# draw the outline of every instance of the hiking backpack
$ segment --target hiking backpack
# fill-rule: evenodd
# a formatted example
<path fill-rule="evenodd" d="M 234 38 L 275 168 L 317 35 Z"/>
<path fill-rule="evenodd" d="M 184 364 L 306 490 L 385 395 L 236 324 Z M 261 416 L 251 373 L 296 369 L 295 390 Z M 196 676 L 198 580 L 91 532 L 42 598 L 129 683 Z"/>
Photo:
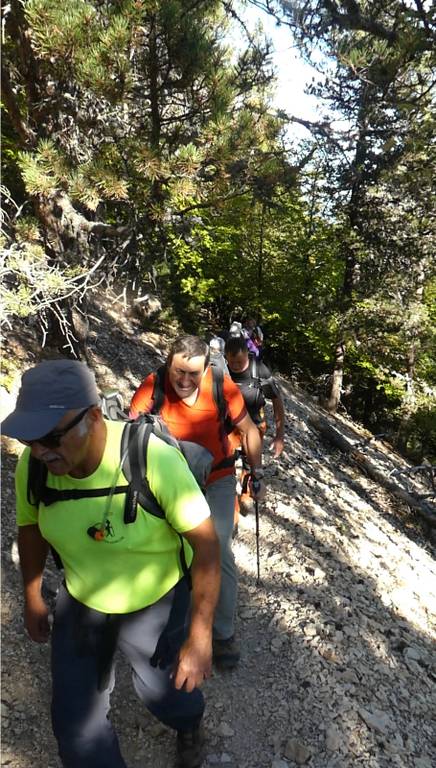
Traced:
<path fill-rule="evenodd" d="M 256 357 L 250 355 L 249 360 L 250 379 L 233 382 L 239 387 L 250 416 L 256 422 L 260 411 L 265 405 L 266 397 L 275 397 L 280 395 L 279 391 L 272 375 L 267 378 L 262 378 L 259 371 L 259 363 Z M 266 396 L 263 389 L 266 385 L 268 389 Z"/>
<path fill-rule="evenodd" d="M 209 343 L 209 360 L 210 366 L 221 369 L 225 374 L 229 374 L 227 363 L 224 355 L 225 343 L 223 337 L 213 336 Z"/>
<path fill-rule="evenodd" d="M 243 335 L 242 328 L 242 323 L 238 321 L 233 321 L 230 326 L 228 334 L 229 334 L 229 337 L 238 337 Z"/>
<path fill-rule="evenodd" d="M 250 378 L 244 381 L 239 382 L 235 382 L 239 388 L 244 399 L 248 411 L 250 415 L 257 415 L 260 409 L 264 407 L 266 401 L 262 389 L 262 381 L 258 371 L 258 363 L 256 357 L 250 355 L 249 360 L 249 364 Z"/>

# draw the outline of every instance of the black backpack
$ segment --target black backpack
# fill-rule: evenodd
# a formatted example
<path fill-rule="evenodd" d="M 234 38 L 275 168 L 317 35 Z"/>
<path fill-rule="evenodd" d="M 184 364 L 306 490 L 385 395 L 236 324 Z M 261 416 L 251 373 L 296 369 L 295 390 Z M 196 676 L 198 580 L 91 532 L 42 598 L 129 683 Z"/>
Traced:
<path fill-rule="evenodd" d="M 165 520 L 165 513 L 150 488 L 146 475 L 146 460 L 149 437 L 152 433 L 182 452 L 199 486 L 204 489 L 213 461 L 212 454 L 202 446 L 188 441 L 177 441 L 170 433 L 160 418 L 156 415 L 144 414 L 134 421 L 129 420 L 123 411 L 121 397 L 116 393 L 102 395 L 102 412 L 108 419 L 126 421 L 121 441 L 120 462 L 126 483 L 110 487 L 91 489 L 54 489 L 47 486 L 48 469 L 44 463 L 30 455 L 29 460 L 27 488 L 27 501 L 36 507 L 42 502 L 46 507 L 56 502 L 125 494 L 124 524 L 132 524 L 136 520 L 138 502 L 148 513 Z M 183 537 L 179 534 L 180 542 L 180 560 L 184 575 L 190 580 L 184 550 Z M 57 566 L 61 568 L 62 564 L 58 553 L 51 549 Z M 88 533 L 94 537 L 95 529 L 89 529 Z"/>
<path fill-rule="evenodd" d="M 249 364 L 250 378 L 240 382 L 235 381 L 240 390 L 249 413 L 252 418 L 257 416 L 261 408 L 265 407 L 265 397 L 262 390 L 262 383 L 267 380 L 262 380 L 259 374 L 258 367 L 258 363 L 255 357 L 250 355 L 249 360 Z"/>

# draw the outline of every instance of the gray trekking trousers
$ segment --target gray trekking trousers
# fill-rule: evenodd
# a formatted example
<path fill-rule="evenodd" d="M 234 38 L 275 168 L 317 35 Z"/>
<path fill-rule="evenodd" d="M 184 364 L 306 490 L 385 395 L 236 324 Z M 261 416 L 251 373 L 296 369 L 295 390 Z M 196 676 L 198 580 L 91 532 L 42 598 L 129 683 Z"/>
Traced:
<path fill-rule="evenodd" d="M 131 614 L 109 615 L 88 608 L 77 601 L 62 587 L 58 594 L 51 645 L 52 679 L 52 723 L 63 768 L 126 768 L 126 764 L 121 754 L 116 734 L 108 718 L 111 694 L 115 681 L 114 654 L 118 648 L 131 664 L 133 683 L 137 694 L 150 712 L 164 724 L 178 731 L 187 731 L 199 726 L 204 710 L 203 693 L 197 687 L 190 693 L 176 689 L 170 676 L 177 653 L 186 636 L 186 618 L 190 603 L 190 592 L 184 578 L 156 603 Z"/>
<path fill-rule="evenodd" d="M 220 543 L 221 557 L 221 586 L 219 598 L 215 614 L 213 632 L 214 638 L 224 640 L 233 636 L 234 631 L 238 584 L 237 579 L 237 572 L 232 547 L 232 540 L 236 483 L 234 473 L 217 480 L 207 487 L 206 496 L 211 512 L 217 535 Z"/>

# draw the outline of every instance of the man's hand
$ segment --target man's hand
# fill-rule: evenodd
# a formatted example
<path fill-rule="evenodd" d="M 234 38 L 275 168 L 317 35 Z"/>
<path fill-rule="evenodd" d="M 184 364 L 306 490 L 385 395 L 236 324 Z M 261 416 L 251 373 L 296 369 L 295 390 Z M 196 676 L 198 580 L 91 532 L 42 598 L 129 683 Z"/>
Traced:
<path fill-rule="evenodd" d="M 212 647 L 211 636 L 206 639 L 203 639 L 199 642 L 195 642 L 189 637 L 181 648 L 179 652 L 178 658 L 173 676 L 175 688 L 179 690 L 183 688 L 188 693 L 192 692 L 194 688 L 199 687 L 203 682 L 203 680 L 211 676 L 212 670 Z"/>
<path fill-rule="evenodd" d="M 49 615 L 49 609 L 41 596 L 39 599 L 34 598 L 30 601 L 25 601 L 24 616 L 24 625 L 31 639 L 38 643 L 47 643 L 50 634 Z"/>
<path fill-rule="evenodd" d="M 284 439 L 281 437 L 276 436 L 273 440 L 269 450 L 274 454 L 274 458 L 278 458 L 282 452 L 284 448 Z"/>

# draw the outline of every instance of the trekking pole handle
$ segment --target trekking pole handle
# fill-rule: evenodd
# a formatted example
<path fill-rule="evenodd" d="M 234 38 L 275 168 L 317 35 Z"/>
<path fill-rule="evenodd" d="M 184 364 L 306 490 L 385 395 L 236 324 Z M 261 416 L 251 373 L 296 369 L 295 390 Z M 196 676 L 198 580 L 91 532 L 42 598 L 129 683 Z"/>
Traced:
<path fill-rule="evenodd" d="M 251 475 L 251 484 L 253 492 L 256 496 L 258 494 L 261 488 L 261 480 Z"/>

